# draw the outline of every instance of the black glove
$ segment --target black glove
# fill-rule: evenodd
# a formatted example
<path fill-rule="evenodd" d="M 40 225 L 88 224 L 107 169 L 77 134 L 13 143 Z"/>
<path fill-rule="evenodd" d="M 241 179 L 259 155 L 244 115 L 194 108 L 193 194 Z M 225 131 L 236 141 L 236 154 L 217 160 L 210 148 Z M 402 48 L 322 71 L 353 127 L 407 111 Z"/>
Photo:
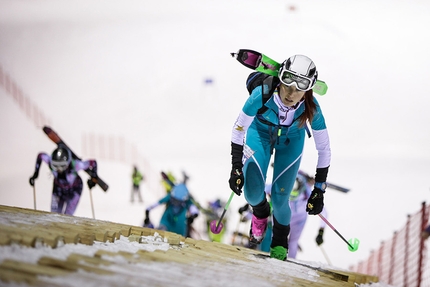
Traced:
<path fill-rule="evenodd" d="M 195 218 L 198 217 L 198 214 L 194 214 L 190 215 L 187 219 L 187 223 L 189 224 L 192 224 Z"/>
<path fill-rule="evenodd" d="M 91 179 L 93 178 L 89 178 L 87 181 L 87 184 L 90 190 L 97 184 Z"/>
<path fill-rule="evenodd" d="M 91 166 L 89 167 L 85 170 L 91 177 L 96 178 L 98 177 L 97 172 L 97 164 L 94 165 L 96 166 Z"/>
<path fill-rule="evenodd" d="M 320 228 L 318 234 L 316 238 L 316 242 L 318 246 L 322 244 L 324 242 L 323 240 L 324 228 Z"/>
<path fill-rule="evenodd" d="M 240 207 L 238 211 L 240 213 L 238 214 L 243 214 L 243 212 L 247 211 L 249 208 L 249 204 L 248 203 L 246 204 L 242 207 Z"/>
<path fill-rule="evenodd" d="M 149 213 L 150 211 L 147 209 L 145 212 L 144 226 L 148 226 L 150 224 Z"/>
<path fill-rule="evenodd" d="M 34 180 L 37 179 L 33 176 L 29 178 L 29 182 L 31 186 L 34 186 Z"/>
<path fill-rule="evenodd" d="M 29 182 L 31 186 L 34 186 L 34 180 L 38 178 L 38 172 L 34 172 L 33 176 L 31 178 L 30 176 Z"/>
<path fill-rule="evenodd" d="M 232 169 L 230 174 L 229 185 L 232 191 L 233 191 L 239 196 L 241 195 L 244 182 L 244 178 L 242 170 L 243 166 L 242 162 L 243 152 L 243 145 L 239 145 L 232 142 L 231 145 L 232 165 Z"/>
<path fill-rule="evenodd" d="M 244 183 L 244 177 L 241 169 L 237 169 L 233 168 L 230 175 L 229 183 L 231 190 L 235 192 L 238 196 L 240 196 L 242 192 L 242 188 Z"/>
<path fill-rule="evenodd" d="M 323 191 L 317 188 L 315 188 L 312 192 L 310 197 L 307 202 L 306 213 L 307 211 L 309 215 L 316 215 L 322 212 L 324 205 L 323 198 L 324 200 L 324 195 Z"/>

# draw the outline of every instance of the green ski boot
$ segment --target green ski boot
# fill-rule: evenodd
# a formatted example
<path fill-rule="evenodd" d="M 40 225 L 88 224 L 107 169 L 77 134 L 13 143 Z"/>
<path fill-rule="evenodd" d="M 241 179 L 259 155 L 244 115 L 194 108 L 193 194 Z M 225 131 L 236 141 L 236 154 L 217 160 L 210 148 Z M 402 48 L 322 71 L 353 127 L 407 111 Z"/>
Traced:
<path fill-rule="evenodd" d="M 288 250 L 284 247 L 280 246 L 276 246 L 272 248 L 271 246 L 270 251 L 270 257 L 273 258 L 284 261 L 286 261 L 287 257 Z"/>

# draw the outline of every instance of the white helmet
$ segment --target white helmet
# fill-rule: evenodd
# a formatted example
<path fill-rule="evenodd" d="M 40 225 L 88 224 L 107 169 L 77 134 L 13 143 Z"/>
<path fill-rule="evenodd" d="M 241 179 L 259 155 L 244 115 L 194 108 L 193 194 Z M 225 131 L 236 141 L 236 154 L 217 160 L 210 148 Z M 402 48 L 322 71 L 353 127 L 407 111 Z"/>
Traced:
<path fill-rule="evenodd" d="M 288 86 L 295 85 L 298 90 L 305 91 L 312 89 L 315 84 L 317 80 L 318 74 L 316 67 L 313 61 L 309 58 L 303 55 L 294 55 L 283 62 L 279 70 L 278 77 L 282 83 Z"/>

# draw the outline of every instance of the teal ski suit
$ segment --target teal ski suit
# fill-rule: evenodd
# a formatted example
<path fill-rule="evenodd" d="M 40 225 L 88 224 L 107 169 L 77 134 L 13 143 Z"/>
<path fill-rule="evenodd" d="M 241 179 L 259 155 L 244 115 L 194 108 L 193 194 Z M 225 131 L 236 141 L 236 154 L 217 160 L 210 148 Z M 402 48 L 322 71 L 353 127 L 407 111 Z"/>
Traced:
<path fill-rule="evenodd" d="M 305 105 L 303 100 L 294 107 L 290 107 L 286 110 L 279 107 L 274 98 L 279 97 L 277 89 L 265 104 L 267 109 L 263 114 L 258 114 L 258 110 L 263 106 L 262 86 L 257 86 L 252 92 L 243 107 L 232 129 L 232 142 L 239 145 L 244 145 L 244 165 L 243 170 L 244 180 L 244 197 L 251 206 L 259 205 L 265 198 L 265 185 L 268 168 L 273 153 L 274 155 L 274 164 L 271 195 L 272 199 L 273 215 L 281 225 L 290 225 L 291 214 L 289 199 L 299 168 L 303 152 L 307 126 L 299 127 L 298 118 L 305 110 Z M 324 118 L 320 107 L 315 97 L 312 98 L 317 107 L 310 125 L 318 154 L 317 168 L 325 168 L 329 166 L 331 155 L 329 138 Z"/>

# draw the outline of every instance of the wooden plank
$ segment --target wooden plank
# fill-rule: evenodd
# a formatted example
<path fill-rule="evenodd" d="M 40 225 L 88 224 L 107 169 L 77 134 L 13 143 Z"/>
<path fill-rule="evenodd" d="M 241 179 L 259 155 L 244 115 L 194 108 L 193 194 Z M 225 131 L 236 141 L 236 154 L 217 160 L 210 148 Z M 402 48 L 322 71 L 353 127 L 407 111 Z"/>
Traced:
<path fill-rule="evenodd" d="M 74 233 L 69 231 L 60 232 L 54 229 L 50 230 L 45 227 L 39 225 L 33 224 L 26 225 L 22 224 L 18 226 L 0 224 L 0 236 L 2 245 L 7 245 L 11 244 L 11 241 L 18 242 L 24 245 L 33 247 L 39 242 L 43 242 L 48 245 L 54 248 L 58 246 L 60 241 L 67 243 L 78 243 L 80 239 L 78 233 Z M 9 235 L 9 240 L 5 240 L 4 236 L 8 237 Z"/>
<path fill-rule="evenodd" d="M 51 267 L 52 266 L 45 266 L 18 261 L 14 260 L 6 259 L 0 265 L 1 269 L 6 269 L 15 271 L 20 273 L 24 273 L 32 275 L 56 276 L 62 275 L 66 275 L 70 273 L 70 271 L 60 269 Z"/>
<path fill-rule="evenodd" d="M 136 242 L 140 243 L 141 241 L 141 235 L 139 235 L 133 234 L 128 237 L 129 242 Z"/>
<path fill-rule="evenodd" d="M 8 269 L 8 267 L 4 265 L 0 264 L 0 280 L 4 282 L 12 282 L 23 283 L 25 282 L 31 284 L 37 280 L 37 274 L 28 274 L 12 269 Z"/>
<path fill-rule="evenodd" d="M 114 242 L 114 241 L 119 239 L 120 237 L 120 232 L 111 231 L 107 231 L 104 233 L 104 237 L 102 242 Z M 100 241 L 99 239 L 98 241 Z"/>
<path fill-rule="evenodd" d="M 90 234 L 86 233 L 79 233 L 79 243 L 92 246 L 95 240 L 95 234 L 93 233 Z"/>
<path fill-rule="evenodd" d="M 67 261 L 76 263 L 80 263 L 82 261 L 86 263 L 92 264 L 95 265 L 100 265 L 109 266 L 114 264 L 115 263 L 110 261 L 100 258 L 102 257 L 93 257 L 80 254 L 72 253 L 67 257 Z"/>
<path fill-rule="evenodd" d="M 167 234 L 166 239 L 167 237 L 167 242 L 172 245 L 180 245 L 182 236 L 181 236 L 177 234 L 171 233 L 173 234 Z"/>
<path fill-rule="evenodd" d="M 102 274 L 106 275 L 110 274 L 114 274 L 114 272 L 100 268 L 95 267 L 86 265 L 72 261 L 68 261 L 68 260 L 65 261 L 53 258 L 47 257 L 42 257 L 38 260 L 38 264 L 42 266 L 48 266 L 60 269 L 61 270 L 66 270 L 75 272 L 80 269 L 84 270 L 88 272 L 92 272 L 98 274 Z"/>
<path fill-rule="evenodd" d="M 1 230 L 0 232 L 0 236 L 2 239 L 0 241 L 3 245 L 9 245 L 14 243 L 24 245 L 30 247 L 34 247 L 42 245 L 44 241 L 44 239 L 38 236 L 19 229 L 12 229 L 1 226 L 0 225 Z"/>

